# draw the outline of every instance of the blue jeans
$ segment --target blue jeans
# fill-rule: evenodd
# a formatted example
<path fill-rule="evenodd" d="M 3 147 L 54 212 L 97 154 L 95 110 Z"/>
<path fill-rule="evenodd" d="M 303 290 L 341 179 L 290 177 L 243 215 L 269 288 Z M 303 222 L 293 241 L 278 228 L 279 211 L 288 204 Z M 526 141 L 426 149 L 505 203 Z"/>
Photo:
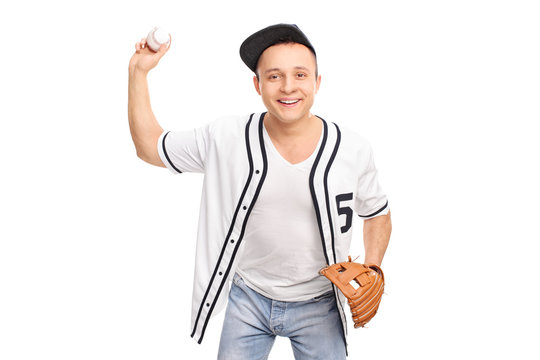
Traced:
<path fill-rule="evenodd" d="M 263 296 L 248 287 L 239 275 L 235 274 L 231 289 L 220 341 L 218 360 L 260 360 L 267 359 L 274 342 L 276 336 L 289 337 L 292 346 L 295 360 L 344 360 L 346 356 L 346 348 L 342 325 L 335 298 L 332 291 L 307 301 L 291 302 L 283 302 L 270 299 Z"/>

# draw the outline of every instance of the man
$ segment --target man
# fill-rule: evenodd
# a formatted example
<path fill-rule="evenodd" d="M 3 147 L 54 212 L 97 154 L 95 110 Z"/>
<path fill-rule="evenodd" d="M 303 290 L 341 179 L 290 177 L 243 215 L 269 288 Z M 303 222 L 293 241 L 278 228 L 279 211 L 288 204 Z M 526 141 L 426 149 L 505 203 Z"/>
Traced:
<path fill-rule="evenodd" d="M 253 83 L 267 110 L 265 113 L 220 120 L 190 131 L 164 132 L 151 111 L 146 75 L 169 49 L 163 45 L 156 54 L 146 48 L 144 39 L 138 42 L 129 66 L 129 95 L 128 114 L 131 132 L 138 156 L 150 164 L 168 168 L 175 173 L 189 171 L 205 173 L 199 223 L 192 314 L 192 337 L 201 343 L 210 318 L 228 302 L 220 344 L 218 359 L 266 359 L 276 336 L 284 336 L 290 339 L 296 359 L 344 359 L 346 355 L 346 328 L 343 307 L 338 290 L 318 272 L 323 266 L 346 260 L 352 236 L 352 213 L 364 218 L 365 263 L 380 265 L 389 242 L 391 223 L 387 200 L 379 185 L 370 146 L 363 138 L 311 114 L 310 110 L 321 82 L 314 47 L 296 25 L 280 24 L 262 29 L 246 39 L 240 49 L 241 58 L 254 73 Z"/>

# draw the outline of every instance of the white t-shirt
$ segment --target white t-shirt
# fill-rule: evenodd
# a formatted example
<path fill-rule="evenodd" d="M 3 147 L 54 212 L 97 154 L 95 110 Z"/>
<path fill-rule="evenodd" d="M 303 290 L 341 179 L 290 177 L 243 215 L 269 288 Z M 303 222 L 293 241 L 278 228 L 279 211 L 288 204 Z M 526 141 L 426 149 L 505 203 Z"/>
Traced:
<path fill-rule="evenodd" d="M 321 141 L 310 157 L 300 163 L 292 164 L 283 158 L 274 146 L 264 128 L 264 140 L 268 156 L 268 171 L 264 186 L 252 211 L 246 230 L 244 248 L 238 266 L 237 271 L 249 287 L 261 294 L 272 299 L 283 301 L 300 301 L 307 300 L 331 290 L 331 283 L 323 276 L 319 275 L 319 270 L 326 265 L 312 199 L 309 188 L 309 175 Z"/>

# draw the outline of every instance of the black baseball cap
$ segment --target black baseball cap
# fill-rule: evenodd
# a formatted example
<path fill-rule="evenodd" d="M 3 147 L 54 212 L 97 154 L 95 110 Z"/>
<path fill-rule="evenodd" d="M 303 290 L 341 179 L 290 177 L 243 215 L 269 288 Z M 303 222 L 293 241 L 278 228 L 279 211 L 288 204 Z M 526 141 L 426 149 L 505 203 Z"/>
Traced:
<path fill-rule="evenodd" d="M 259 58 L 264 51 L 269 47 L 278 43 L 285 42 L 292 42 L 301 44 L 309 48 L 316 57 L 316 53 L 314 48 L 304 33 L 294 24 L 277 24 L 265 28 L 249 36 L 240 46 L 240 56 L 244 63 L 255 73 Z"/>

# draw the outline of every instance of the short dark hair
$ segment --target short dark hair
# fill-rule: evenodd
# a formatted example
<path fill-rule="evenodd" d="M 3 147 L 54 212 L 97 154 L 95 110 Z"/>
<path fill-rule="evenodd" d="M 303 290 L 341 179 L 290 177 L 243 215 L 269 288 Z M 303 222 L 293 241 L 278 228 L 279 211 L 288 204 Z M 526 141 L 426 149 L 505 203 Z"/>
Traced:
<path fill-rule="evenodd" d="M 293 41 L 291 36 L 287 35 L 286 35 L 282 37 L 275 43 L 271 46 L 282 44 L 297 44 L 297 42 Z M 314 51 L 308 47 L 308 48 L 313 55 L 314 56 L 316 68 L 315 69 L 315 77 L 318 77 L 318 66 L 317 57 Z M 258 71 L 254 71 L 258 81 L 260 81 Z M 258 59 L 256 69 L 258 68 Z"/>

